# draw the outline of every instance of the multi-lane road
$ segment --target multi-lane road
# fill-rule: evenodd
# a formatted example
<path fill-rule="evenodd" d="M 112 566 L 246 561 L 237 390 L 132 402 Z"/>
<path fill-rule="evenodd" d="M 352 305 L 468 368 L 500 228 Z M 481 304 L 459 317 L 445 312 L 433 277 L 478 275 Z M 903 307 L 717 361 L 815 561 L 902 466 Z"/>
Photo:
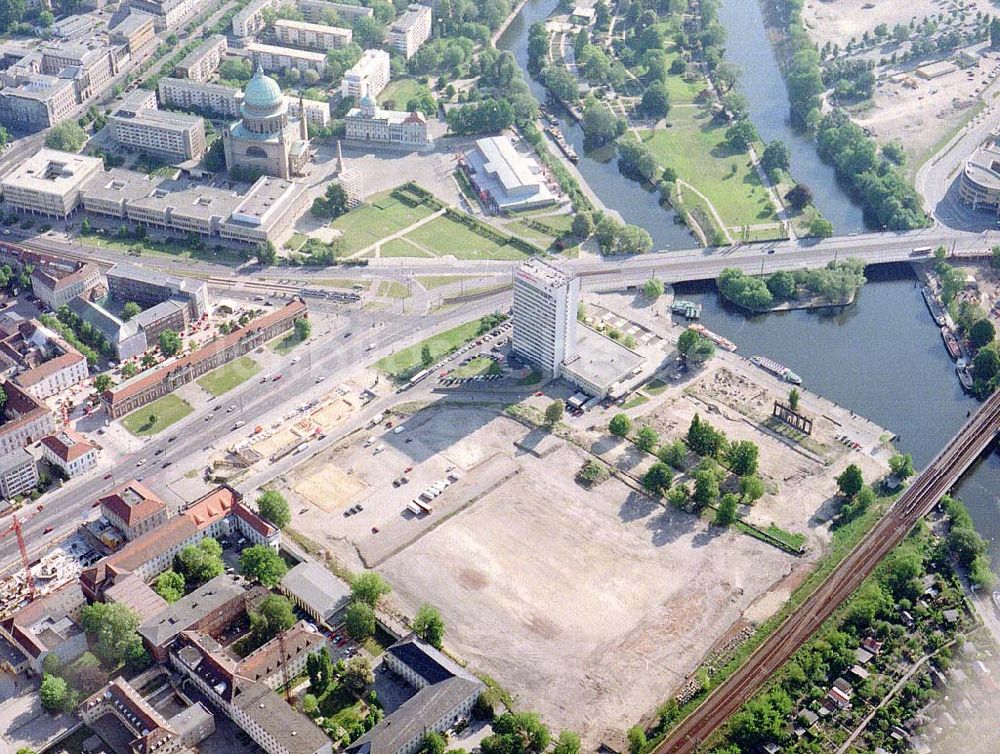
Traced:
<path fill-rule="evenodd" d="M 996 393 L 984 403 L 959 432 L 904 492 L 887 513 L 833 572 L 781 625 L 728 680 L 715 689 L 695 711 L 681 722 L 655 750 L 655 754 L 691 754 L 704 742 L 784 664 L 859 586 L 894 547 L 900 543 L 921 516 L 926 515 L 988 446 L 1000 431 L 1000 393 Z"/>

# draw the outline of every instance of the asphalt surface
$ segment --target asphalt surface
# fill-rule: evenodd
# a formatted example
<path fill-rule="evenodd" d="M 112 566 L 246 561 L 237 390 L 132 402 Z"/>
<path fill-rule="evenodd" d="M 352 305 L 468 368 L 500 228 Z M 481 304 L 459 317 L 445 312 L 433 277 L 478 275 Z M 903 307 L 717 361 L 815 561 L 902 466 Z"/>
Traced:
<path fill-rule="evenodd" d="M 981 406 L 960 431 L 904 492 L 886 514 L 834 571 L 781 625 L 728 680 L 716 688 L 698 708 L 681 722 L 655 750 L 655 754 L 687 754 L 693 752 L 768 681 L 772 674 L 786 662 L 860 585 L 895 546 L 899 544 L 920 518 L 928 513 L 948 490 L 989 445 L 1000 430 L 1000 393 L 996 393 Z"/>

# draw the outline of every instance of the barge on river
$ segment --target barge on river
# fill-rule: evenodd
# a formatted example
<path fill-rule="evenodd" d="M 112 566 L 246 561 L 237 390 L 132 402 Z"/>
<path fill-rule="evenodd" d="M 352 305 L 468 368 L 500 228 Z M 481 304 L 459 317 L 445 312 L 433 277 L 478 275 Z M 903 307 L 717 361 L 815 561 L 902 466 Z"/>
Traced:
<path fill-rule="evenodd" d="M 802 381 L 801 377 L 788 368 L 766 357 L 756 355 L 751 357 L 751 362 L 763 369 L 790 383 L 797 385 L 801 385 Z"/>

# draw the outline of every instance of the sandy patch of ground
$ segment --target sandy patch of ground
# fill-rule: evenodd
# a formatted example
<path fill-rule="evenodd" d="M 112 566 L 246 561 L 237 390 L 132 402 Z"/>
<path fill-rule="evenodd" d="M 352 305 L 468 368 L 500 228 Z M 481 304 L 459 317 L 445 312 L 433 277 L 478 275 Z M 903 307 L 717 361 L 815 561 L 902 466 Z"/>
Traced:
<path fill-rule="evenodd" d="M 346 399 L 340 398 L 324 406 L 317 411 L 310 415 L 310 419 L 326 429 L 338 423 L 347 417 L 355 410 L 355 406 Z"/>
<path fill-rule="evenodd" d="M 926 17 L 947 11 L 952 4 L 949 0 L 910 0 L 903 2 L 888 0 L 807 0 L 803 7 L 802 18 L 811 36 L 821 48 L 826 42 L 838 44 L 842 47 L 854 37 L 860 39 L 864 32 L 873 30 L 877 25 L 884 23 L 891 27 L 898 23 L 908 24 L 911 19 L 916 19 L 918 23 Z M 973 2 L 967 2 L 966 6 L 975 14 L 977 5 Z"/>
<path fill-rule="evenodd" d="M 538 710 L 552 726 L 580 731 L 589 749 L 606 737 L 620 738 L 624 730 L 669 695 L 696 666 L 715 640 L 740 618 L 742 611 L 788 571 L 793 559 L 748 537 L 713 528 L 693 516 L 659 506 L 612 479 L 592 491 L 583 490 L 572 479 L 585 457 L 581 450 L 567 444 L 546 458 L 521 456 L 522 472 L 385 563 L 382 569 L 411 610 L 427 600 L 441 608 L 449 629 L 448 644 L 453 650 L 512 691 L 524 708 Z"/>
<path fill-rule="evenodd" d="M 296 493 L 326 512 L 336 512 L 344 509 L 368 487 L 363 480 L 344 472 L 335 466 L 326 464 L 311 464 L 296 473 L 293 488 Z"/>
<path fill-rule="evenodd" d="M 262 440 L 253 444 L 254 450 L 261 454 L 266 459 L 290 445 L 298 441 L 298 435 L 290 429 L 284 429 Z"/>
<path fill-rule="evenodd" d="M 897 74 L 878 79 L 873 99 L 874 107 L 854 119 L 857 123 L 871 132 L 880 143 L 901 142 L 911 160 L 916 164 L 923 159 L 942 138 L 949 134 L 976 103 L 984 87 L 995 78 L 1000 67 L 998 53 L 989 53 L 979 59 L 978 64 L 967 69 L 960 69 L 931 80 L 924 80 L 910 73 Z"/>

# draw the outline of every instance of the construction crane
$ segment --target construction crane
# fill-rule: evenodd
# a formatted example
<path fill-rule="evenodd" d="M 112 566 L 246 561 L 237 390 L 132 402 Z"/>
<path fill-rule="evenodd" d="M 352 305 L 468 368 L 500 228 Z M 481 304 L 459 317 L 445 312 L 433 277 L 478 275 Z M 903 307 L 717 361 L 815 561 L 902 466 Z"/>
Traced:
<path fill-rule="evenodd" d="M 31 574 L 30 565 L 25 544 L 21 525 L 16 513 L 12 514 L 12 523 L 0 537 L 1 538 L 13 531 L 16 535 L 21 561 L 23 568 L 29 596 L 33 599 L 36 594 L 35 586 L 33 578 Z"/>

